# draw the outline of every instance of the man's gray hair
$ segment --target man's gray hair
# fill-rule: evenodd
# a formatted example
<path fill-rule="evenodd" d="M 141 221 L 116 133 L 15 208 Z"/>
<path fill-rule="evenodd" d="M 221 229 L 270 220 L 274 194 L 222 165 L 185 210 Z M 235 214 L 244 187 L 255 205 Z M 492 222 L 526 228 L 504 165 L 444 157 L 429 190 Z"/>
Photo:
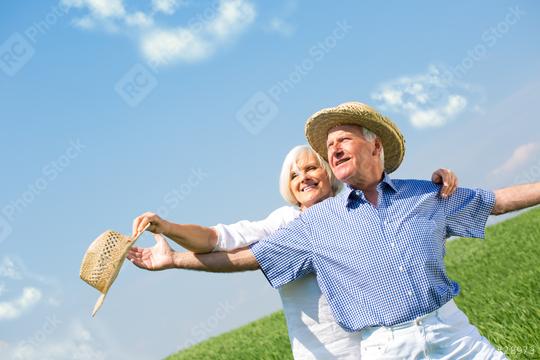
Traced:
<path fill-rule="evenodd" d="M 377 135 L 368 129 L 364 127 L 362 127 L 363 135 L 366 140 L 372 143 L 376 140 L 375 139 L 379 138 Z M 382 140 L 381 143 L 381 149 L 380 158 L 381 164 L 384 170 L 384 149 L 382 146 Z"/>

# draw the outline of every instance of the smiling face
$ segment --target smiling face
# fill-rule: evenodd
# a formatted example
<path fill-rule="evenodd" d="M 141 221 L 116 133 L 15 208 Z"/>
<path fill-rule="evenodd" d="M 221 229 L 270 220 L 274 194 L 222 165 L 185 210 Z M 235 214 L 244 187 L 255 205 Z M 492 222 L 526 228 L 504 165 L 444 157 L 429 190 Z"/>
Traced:
<path fill-rule="evenodd" d="M 358 189 L 362 189 L 373 184 L 378 182 L 381 178 L 383 168 L 380 160 L 380 156 L 382 145 L 378 138 L 373 141 L 369 141 L 365 139 L 362 128 L 354 125 L 343 125 L 332 128 L 328 133 L 327 140 L 328 161 L 333 172 L 337 179 L 349 184 Z"/>
<path fill-rule="evenodd" d="M 332 187 L 326 171 L 321 165 L 317 157 L 312 152 L 306 152 L 298 156 L 295 166 L 290 169 L 290 189 L 293 195 L 300 205 L 301 211 L 331 196 L 332 194 Z"/>

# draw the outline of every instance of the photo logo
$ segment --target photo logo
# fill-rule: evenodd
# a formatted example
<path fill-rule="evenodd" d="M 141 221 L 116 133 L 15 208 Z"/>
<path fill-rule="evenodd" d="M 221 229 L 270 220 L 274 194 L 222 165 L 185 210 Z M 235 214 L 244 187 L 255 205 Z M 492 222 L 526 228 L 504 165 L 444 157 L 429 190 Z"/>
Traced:
<path fill-rule="evenodd" d="M 278 114 L 279 110 L 275 102 L 267 95 L 264 92 L 258 91 L 244 104 L 237 113 L 236 118 L 251 134 L 256 135 L 260 133 Z"/>
<path fill-rule="evenodd" d="M 308 49 L 306 57 L 300 62 L 295 65 L 291 72 L 284 78 L 277 81 L 265 91 L 257 91 L 240 109 L 236 115 L 237 121 L 241 123 L 247 131 L 253 135 L 261 133 L 268 124 L 278 115 L 279 111 L 278 105 L 283 97 L 291 91 L 307 77 L 326 56 L 326 55 L 336 47 L 339 41 L 345 37 L 353 27 L 345 21 L 339 21 L 330 33 Z"/>
<path fill-rule="evenodd" d="M 0 243 L 1 243 L 11 235 L 12 231 L 13 231 L 11 226 L 6 219 L 0 216 Z"/>
<path fill-rule="evenodd" d="M 150 93 L 153 89 L 157 86 L 158 82 L 156 78 L 147 68 L 140 64 L 136 64 L 116 83 L 115 88 L 116 91 L 129 106 L 134 107 L 138 106 Z"/>
<path fill-rule="evenodd" d="M 13 76 L 31 59 L 35 52 L 35 51 L 30 42 L 19 33 L 14 33 L 0 48 L 0 68 L 7 76 Z"/>

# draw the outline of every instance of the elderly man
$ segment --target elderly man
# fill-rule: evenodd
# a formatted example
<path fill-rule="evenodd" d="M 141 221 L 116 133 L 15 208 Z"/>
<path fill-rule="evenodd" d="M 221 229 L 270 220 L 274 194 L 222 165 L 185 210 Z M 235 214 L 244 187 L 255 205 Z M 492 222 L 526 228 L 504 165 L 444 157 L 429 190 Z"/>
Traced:
<path fill-rule="evenodd" d="M 306 135 L 311 146 L 328 161 L 336 177 L 347 185 L 343 192 L 306 210 L 299 218 L 269 237 L 233 254 L 218 253 L 195 255 L 187 253 L 174 255 L 176 267 L 215 271 L 235 271 L 255 269 L 260 267 L 273 287 L 279 287 L 309 273 L 315 273 L 320 287 L 329 303 L 336 321 L 347 331 L 360 333 L 362 358 L 370 359 L 383 358 L 491 359 L 504 358 L 468 321 L 452 300 L 459 292 L 459 285 L 447 277 L 444 262 L 445 240 L 449 235 L 482 238 L 488 216 L 525 208 L 540 203 L 540 184 L 517 186 L 493 192 L 460 188 L 449 199 L 438 196 L 439 187 L 430 182 L 415 180 L 392 180 L 388 174 L 399 167 L 404 155 L 404 141 L 400 131 L 390 120 L 364 104 L 346 103 L 333 108 L 321 110 L 310 118 L 306 125 Z"/>

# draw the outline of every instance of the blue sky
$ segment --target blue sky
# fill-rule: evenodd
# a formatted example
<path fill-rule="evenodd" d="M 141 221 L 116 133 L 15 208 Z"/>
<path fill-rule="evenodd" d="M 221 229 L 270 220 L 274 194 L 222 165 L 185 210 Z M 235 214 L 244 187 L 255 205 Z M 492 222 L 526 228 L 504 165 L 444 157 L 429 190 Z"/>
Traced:
<path fill-rule="evenodd" d="M 407 139 L 407 155 L 395 177 L 426 178 L 439 166 L 455 170 L 463 186 L 491 188 L 540 180 L 540 148 L 537 106 L 540 96 L 540 27 L 540 6 L 534 1 L 432 3 L 424 0 L 411 3 L 363 1 L 322 2 L 237 0 L 202 1 L 144 0 L 66 0 L 31 2 L 4 1 L 0 6 L 0 89 L 1 109 L 0 154 L 3 166 L 0 196 L 0 356 L 10 358 L 40 358 L 69 359 L 74 352 L 84 359 L 157 359 L 188 345 L 278 310 L 282 303 L 260 273 L 217 275 L 184 271 L 144 272 L 127 263 L 95 320 L 89 315 L 98 294 L 77 277 L 84 250 L 99 233 L 110 228 L 129 234 L 132 219 L 144 211 L 157 211 L 171 221 L 209 225 L 261 218 L 283 204 L 276 184 L 282 159 L 291 147 L 304 143 L 303 128 L 306 119 L 317 110 L 351 100 L 362 101 L 380 109 L 400 126 Z M 154 240 L 146 234 L 140 244 L 151 245 Z"/>

